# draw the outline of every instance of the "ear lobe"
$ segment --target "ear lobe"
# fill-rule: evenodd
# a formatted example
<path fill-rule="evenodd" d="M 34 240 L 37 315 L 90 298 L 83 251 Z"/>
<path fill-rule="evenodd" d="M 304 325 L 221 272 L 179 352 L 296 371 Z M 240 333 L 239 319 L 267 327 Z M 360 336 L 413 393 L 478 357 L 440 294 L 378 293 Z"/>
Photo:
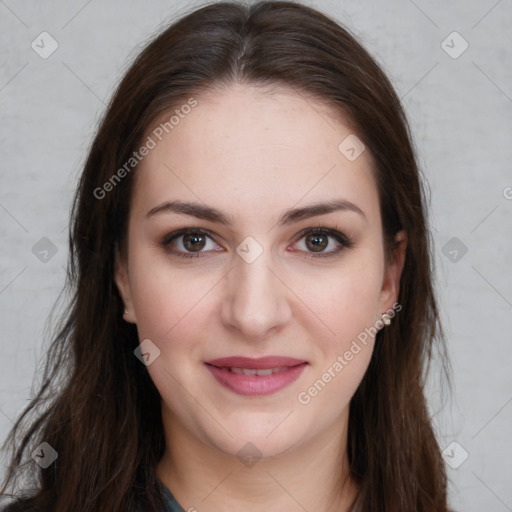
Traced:
<path fill-rule="evenodd" d="M 395 235 L 395 248 L 385 271 L 381 293 L 381 311 L 387 311 L 388 309 L 392 309 L 393 304 L 397 302 L 400 289 L 400 280 L 405 262 L 405 258 L 408 239 L 406 232 L 402 230 Z"/>

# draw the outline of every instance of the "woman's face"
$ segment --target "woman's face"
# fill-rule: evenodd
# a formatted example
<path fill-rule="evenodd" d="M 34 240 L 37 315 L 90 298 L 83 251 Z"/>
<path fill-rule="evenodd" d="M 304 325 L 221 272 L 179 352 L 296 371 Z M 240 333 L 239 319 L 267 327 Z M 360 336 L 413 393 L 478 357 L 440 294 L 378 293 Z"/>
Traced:
<path fill-rule="evenodd" d="M 405 243 L 395 261 L 386 268 L 377 188 L 372 175 L 369 147 L 362 151 L 350 130 L 325 107 L 284 88 L 267 94 L 255 86 L 234 85 L 225 91 L 197 97 L 197 107 L 180 109 L 179 123 L 158 138 L 153 130 L 147 133 L 156 143 L 139 165 L 130 214 L 127 264 L 118 264 L 115 278 L 127 309 L 125 320 L 136 323 L 151 378 L 162 396 L 164 421 L 175 425 L 206 445 L 234 455 L 253 450 L 255 455 L 271 456 L 298 447 L 326 435 L 340 436 L 347 423 L 349 402 L 364 375 L 373 350 L 375 326 L 381 314 L 392 308 L 397 298 Z M 214 361 L 230 357 L 245 358 L 228 361 Z M 188 228 L 187 234 L 173 233 Z"/>

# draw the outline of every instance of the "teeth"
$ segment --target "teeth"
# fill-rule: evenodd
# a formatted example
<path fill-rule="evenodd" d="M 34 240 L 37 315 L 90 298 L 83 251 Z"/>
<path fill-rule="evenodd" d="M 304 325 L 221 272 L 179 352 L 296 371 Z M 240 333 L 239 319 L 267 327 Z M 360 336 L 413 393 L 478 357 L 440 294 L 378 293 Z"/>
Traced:
<path fill-rule="evenodd" d="M 258 369 L 260 370 L 256 370 L 256 374 L 261 376 L 266 375 L 270 375 L 273 373 L 273 369 Z"/>
<path fill-rule="evenodd" d="M 241 368 L 232 367 L 226 368 L 234 373 L 241 375 L 252 375 L 267 376 L 277 372 L 284 371 L 288 369 L 288 367 L 283 367 L 263 369 L 253 369 Z"/>

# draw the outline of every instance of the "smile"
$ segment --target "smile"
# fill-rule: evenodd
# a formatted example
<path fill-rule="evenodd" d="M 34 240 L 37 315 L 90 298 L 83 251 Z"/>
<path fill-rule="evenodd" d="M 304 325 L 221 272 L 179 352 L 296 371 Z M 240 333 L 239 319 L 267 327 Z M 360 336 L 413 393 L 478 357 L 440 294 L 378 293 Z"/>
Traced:
<path fill-rule="evenodd" d="M 289 385 L 297 379 L 309 363 L 293 358 L 278 357 L 271 356 L 257 359 L 241 357 L 235 357 L 212 360 L 204 364 L 219 384 L 231 391 L 240 395 L 251 396 L 262 396 L 275 393 Z"/>

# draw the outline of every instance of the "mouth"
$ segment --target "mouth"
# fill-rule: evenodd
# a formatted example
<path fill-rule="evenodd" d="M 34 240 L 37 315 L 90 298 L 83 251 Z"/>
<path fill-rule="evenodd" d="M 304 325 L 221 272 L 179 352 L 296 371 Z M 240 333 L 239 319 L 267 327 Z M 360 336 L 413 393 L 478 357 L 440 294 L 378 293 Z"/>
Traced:
<path fill-rule="evenodd" d="M 270 356 L 256 359 L 236 356 L 218 359 L 205 362 L 205 366 L 222 386 L 239 395 L 252 396 L 259 396 L 272 394 L 284 388 L 296 380 L 308 364 L 305 360 L 278 356 Z"/>
<path fill-rule="evenodd" d="M 229 371 L 235 373 L 239 375 L 252 375 L 265 376 L 270 375 L 276 373 L 280 373 L 287 370 L 291 367 L 283 367 L 260 369 L 248 368 L 226 367 L 221 367 L 221 369 Z"/>

